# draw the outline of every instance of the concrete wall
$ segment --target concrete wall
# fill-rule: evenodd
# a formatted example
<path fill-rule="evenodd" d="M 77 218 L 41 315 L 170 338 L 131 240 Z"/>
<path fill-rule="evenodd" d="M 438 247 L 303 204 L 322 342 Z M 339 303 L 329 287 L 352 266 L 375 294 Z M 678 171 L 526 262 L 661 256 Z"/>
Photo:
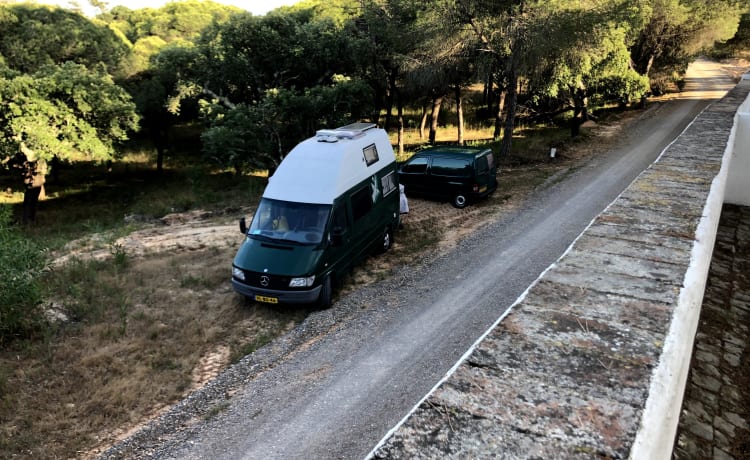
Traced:
<path fill-rule="evenodd" d="M 592 458 L 670 459 L 722 202 L 744 203 L 748 196 L 750 129 L 748 117 L 750 82 L 746 80 L 704 111 L 616 201 L 597 217 L 560 260 L 548 269 L 499 322 L 483 336 L 437 387 L 370 453 L 372 458 Z"/>
<path fill-rule="evenodd" d="M 730 168 L 725 197 L 725 202 L 745 206 L 750 206 L 750 99 L 748 99 L 738 109 L 735 123 L 736 131 L 733 145 L 730 156 Z M 750 74 L 745 74 L 739 85 L 750 85 Z"/>

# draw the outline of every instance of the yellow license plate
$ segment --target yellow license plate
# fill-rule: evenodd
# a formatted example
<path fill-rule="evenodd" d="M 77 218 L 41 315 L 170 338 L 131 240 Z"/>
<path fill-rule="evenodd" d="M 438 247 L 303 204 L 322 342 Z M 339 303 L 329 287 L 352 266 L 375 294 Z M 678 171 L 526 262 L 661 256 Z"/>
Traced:
<path fill-rule="evenodd" d="M 487 186 L 483 186 L 479 188 L 479 193 L 482 193 L 487 190 Z"/>
<path fill-rule="evenodd" d="M 255 298 L 256 301 L 261 302 L 267 303 L 276 304 L 278 303 L 278 299 L 279 298 L 256 295 Z"/>

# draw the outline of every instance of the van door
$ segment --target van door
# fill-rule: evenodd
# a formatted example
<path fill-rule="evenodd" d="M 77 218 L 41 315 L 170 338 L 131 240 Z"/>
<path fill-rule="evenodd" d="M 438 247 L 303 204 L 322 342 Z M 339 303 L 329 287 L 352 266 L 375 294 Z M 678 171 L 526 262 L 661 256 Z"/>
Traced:
<path fill-rule="evenodd" d="M 334 205 L 328 239 L 329 241 L 329 246 L 326 252 L 326 268 L 330 267 L 334 272 L 334 277 L 342 277 L 350 265 L 351 253 L 351 239 L 352 235 L 350 221 L 350 215 L 347 200 L 340 200 Z"/>
<path fill-rule="evenodd" d="M 460 194 L 466 195 L 472 192 L 472 171 L 471 158 L 463 158 L 436 156 L 432 160 L 430 171 L 431 188 L 436 192 L 438 192 L 447 197 L 452 197 Z"/>
<path fill-rule="evenodd" d="M 476 194 L 483 195 L 490 193 L 497 188 L 496 169 L 494 158 L 491 151 L 489 151 L 480 155 L 475 158 L 475 179 L 477 186 Z"/>
<path fill-rule="evenodd" d="M 378 215 L 373 210 L 374 200 L 379 198 L 379 189 L 376 194 L 371 181 L 354 190 L 351 194 L 352 228 L 352 239 L 350 244 L 354 247 L 356 252 L 355 257 L 358 260 L 368 254 L 368 251 L 379 238 L 382 226 L 378 220 Z"/>

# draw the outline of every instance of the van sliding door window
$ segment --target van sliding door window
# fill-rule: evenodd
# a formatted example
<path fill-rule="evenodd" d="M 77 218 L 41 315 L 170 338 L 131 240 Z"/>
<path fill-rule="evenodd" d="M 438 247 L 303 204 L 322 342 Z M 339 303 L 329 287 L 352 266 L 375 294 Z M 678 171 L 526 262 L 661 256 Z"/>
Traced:
<path fill-rule="evenodd" d="M 432 159 L 431 174 L 438 176 L 463 177 L 469 177 L 471 174 L 471 166 L 469 161 L 464 159 L 444 158 L 437 157 Z"/>

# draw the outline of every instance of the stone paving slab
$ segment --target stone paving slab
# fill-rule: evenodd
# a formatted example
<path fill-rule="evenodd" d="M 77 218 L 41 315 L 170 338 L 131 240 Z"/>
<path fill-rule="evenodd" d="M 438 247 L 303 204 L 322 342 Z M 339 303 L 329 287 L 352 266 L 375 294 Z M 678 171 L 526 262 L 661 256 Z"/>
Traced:
<path fill-rule="evenodd" d="M 718 102 L 709 107 L 620 198 L 601 214 L 565 256 L 555 264 L 438 388 L 437 387 L 372 455 L 376 458 L 626 458 L 634 444 L 650 389 L 650 380 L 661 357 L 712 182 L 719 172 L 737 108 L 748 96 L 750 85 L 739 85 Z M 726 414 L 719 419 L 703 420 L 709 411 L 705 402 L 692 413 L 694 431 L 713 439 L 728 435 L 737 420 Z M 723 389 L 724 378 L 708 367 L 692 375 L 696 386 L 710 390 Z M 725 361 L 736 363 L 742 335 L 722 341 Z M 698 351 L 707 356 L 715 353 L 713 346 Z M 716 393 L 709 402 L 721 403 L 721 397 Z"/>

